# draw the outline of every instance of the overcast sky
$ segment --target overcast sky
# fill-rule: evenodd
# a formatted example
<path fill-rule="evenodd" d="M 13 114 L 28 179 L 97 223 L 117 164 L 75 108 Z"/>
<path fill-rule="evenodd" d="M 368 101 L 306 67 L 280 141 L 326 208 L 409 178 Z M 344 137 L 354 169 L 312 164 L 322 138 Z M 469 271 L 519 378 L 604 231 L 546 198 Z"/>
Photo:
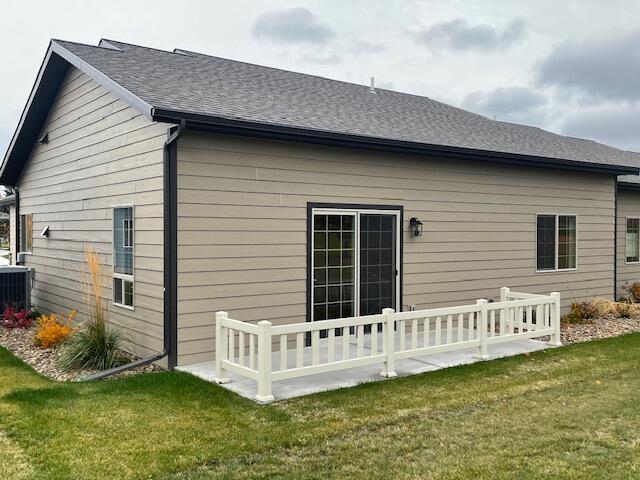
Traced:
<path fill-rule="evenodd" d="M 178 48 L 364 84 L 374 75 L 379 87 L 423 95 L 502 120 L 539 126 L 563 134 L 595 139 L 622 148 L 640 152 L 640 0 L 535 0 L 446 0 L 394 0 L 258 1 L 236 0 L 229 2 L 181 0 L 42 1 L 4 0 L 0 28 L 2 74 L 0 78 L 0 153 L 5 152 L 51 37 L 96 45 L 101 37 L 170 50 Z"/>

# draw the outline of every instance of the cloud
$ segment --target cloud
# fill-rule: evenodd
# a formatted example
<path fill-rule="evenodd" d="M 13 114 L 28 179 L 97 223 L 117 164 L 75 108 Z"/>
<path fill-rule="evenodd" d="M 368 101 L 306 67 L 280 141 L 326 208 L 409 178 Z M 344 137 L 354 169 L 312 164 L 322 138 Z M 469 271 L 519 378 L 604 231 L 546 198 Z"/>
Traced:
<path fill-rule="evenodd" d="M 500 87 L 488 92 L 481 92 L 477 91 L 467 95 L 463 101 L 464 108 L 504 121 L 509 121 L 519 123 L 538 123 L 543 112 L 541 110 L 546 104 L 546 98 L 541 94 L 527 87 L 521 86 L 510 86 L 508 87 Z"/>
<path fill-rule="evenodd" d="M 368 41 L 362 40 L 356 40 L 348 49 L 350 53 L 357 54 L 369 54 L 378 53 L 387 49 L 383 44 L 373 43 Z"/>
<path fill-rule="evenodd" d="M 539 67 L 536 81 L 541 85 L 552 85 L 593 98 L 617 101 L 631 101 L 640 100 L 640 32 L 579 42 L 566 42 L 555 48 Z"/>
<path fill-rule="evenodd" d="M 293 43 L 304 43 L 323 44 L 328 42 L 334 35 L 333 30 L 327 25 L 321 23 L 313 13 L 307 9 L 302 7 L 273 11 L 262 15 L 256 19 L 251 30 L 252 35 L 258 39 L 282 44 Z"/>
<path fill-rule="evenodd" d="M 322 65 L 334 65 L 342 63 L 342 58 L 336 54 L 332 54 L 325 56 L 320 56 L 312 54 L 306 54 L 298 59 L 299 62 L 306 63 Z"/>
<path fill-rule="evenodd" d="M 573 114 L 565 120 L 559 130 L 564 134 L 582 138 L 591 138 L 606 144 L 615 145 L 621 148 L 640 152 L 640 136 L 637 131 L 640 124 L 640 104 L 623 106 L 617 105 L 609 105 L 581 110 Z"/>
<path fill-rule="evenodd" d="M 437 46 L 457 50 L 490 50 L 508 47 L 523 37 L 525 29 L 524 21 L 516 19 L 510 22 L 502 32 L 487 24 L 470 25 L 465 19 L 459 18 L 450 21 L 434 24 L 428 30 L 424 30 L 416 34 L 419 41 L 429 46 Z"/>

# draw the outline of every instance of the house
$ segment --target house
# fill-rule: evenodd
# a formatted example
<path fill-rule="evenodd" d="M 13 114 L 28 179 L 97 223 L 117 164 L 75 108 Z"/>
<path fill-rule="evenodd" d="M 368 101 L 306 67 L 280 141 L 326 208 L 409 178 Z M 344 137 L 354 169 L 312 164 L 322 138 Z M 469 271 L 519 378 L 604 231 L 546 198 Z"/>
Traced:
<path fill-rule="evenodd" d="M 460 304 L 491 297 L 504 283 L 536 293 L 560 292 L 565 309 L 572 301 L 598 296 L 611 298 L 640 272 L 637 250 L 638 224 L 630 219 L 640 216 L 639 182 L 640 156 L 590 141 L 553 134 L 540 129 L 492 120 L 427 98 L 223 59 L 177 49 L 173 53 L 104 39 L 96 46 L 52 40 L 1 168 L 0 183 L 15 188 L 14 221 L 18 224 L 20 260 L 37 271 L 32 301 L 43 311 L 76 308 L 82 301 L 77 271 L 87 245 L 102 253 L 111 278 L 110 318 L 131 336 L 136 353 L 172 367 L 210 360 L 214 354 L 214 312 L 224 310 L 248 323 L 268 319 L 276 325 L 375 313 L 386 307 L 402 310 Z"/>

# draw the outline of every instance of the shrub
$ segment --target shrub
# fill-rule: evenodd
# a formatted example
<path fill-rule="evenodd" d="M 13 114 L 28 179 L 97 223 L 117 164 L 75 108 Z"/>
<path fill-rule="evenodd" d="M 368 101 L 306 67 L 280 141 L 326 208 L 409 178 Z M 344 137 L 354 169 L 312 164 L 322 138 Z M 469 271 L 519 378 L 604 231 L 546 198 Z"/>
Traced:
<path fill-rule="evenodd" d="M 6 328 L 20 328 L 25 329 L 31 326 L 34 319 L 32 310 L 28 310 L 24 309 L 17 310 L 13 307 L 9 306 L 4 309 L 2 320 L 2 325 Z"/>
<path fill-rule="evenodd" d="M 592 302 L 573 302 L 570 307 L 571 309 L 570 313 L 562 317 L 562 321 L 566 323 L 583 323 L 588 320 L 598 317 L 599 311 L 598 305 Z"/>
<path fill-rule="evenodd" d="M 618 302 L 614 304 L 613 312 L 617 318 L 631 318 L 634 312 L 634 305 L 627 303 Z"/>
<path fill-rule="evenodd" d="M 64 321 L 59 321 L 56 314 L 44 315 L 37 319 L 38 328 L 34 338 L 34 343 L 38 346 L 45 349 L 50 348 L 64 341 L 73 331 L 72 323 L 74 318 L 77 313 L 75 310 L 72 310 Z"/>
<path fill-rule="evenodd" d="M 105 279 L 102 273 L 98 255 L 90 249 L 85 249 L 85 266 L 81 272 L 81 278 L 88 319 L 80 326 L 75 334 L 65 343 L 59 362 L 60 367 L 64 369 L 97 369 L 101 370 L 115 367 L 125 362 L 125 359 L 121 352 L 121 347 L 125 339 L 121 331 L 108 323 L 108 312 L 102 292 Z"/>
<path fill-rule="evenodd" d="M 623 286 L 623 288 L 628 294 L 628 299 L 633 303 L 640 303 L 640 282 L 634 282 L 630 284 L 626 282 Z"/>

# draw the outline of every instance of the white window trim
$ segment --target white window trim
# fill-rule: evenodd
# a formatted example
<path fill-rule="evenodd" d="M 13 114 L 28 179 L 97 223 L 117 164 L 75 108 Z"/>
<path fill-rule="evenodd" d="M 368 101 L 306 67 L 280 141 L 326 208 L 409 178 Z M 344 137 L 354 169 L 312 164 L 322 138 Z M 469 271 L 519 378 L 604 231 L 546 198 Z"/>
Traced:
<path fill-rule="evenodd" d="M 124 303 L 124 281 L 128 281 L 132 283 L 133 287 L 133 306 L 130 306 L 123 303 L 117 303 L 115 300 L 115 291 L 112 292 L 112 304 L 117 307 L 133 311 L 135 310 L 136 297 L 135 286 L 136 285 L 135 278 L 135 205 L 114 205 L 112 208 L 112 219 L 111 223 L 112 237 L 112 289 L 113 291 L 113 279 L 116 278 L 123 280 L 122 285 L 122 300 Z M 132 249 L 132 274 L 124 274 L 115 272 L 115 247 L 113 226 L 115 215 L 115 210 L 120 208 L 132 208 L 133 230 L 133 245 L 130 247 L 123 246 L 123 247 Z M 123 234 L 123 243 L 124 245 L 124 232 Z"/>
<path fill-rule="evenodd" d="M 570 272 L 577 271 L 579 266 L 578 243 L 579 245 L 579 222 L 578 215 L 573 213 L 536 213 L 535 232 L 535 239 L 536 237 L 534 258 L 535 264 L 535 273 L 540 273 L 542 274 L 547 273 Z M 555 216 L 555 238 L 554 242 L 555 246 L 555 269 L 538 269 L 537 254 L 538 250 L 537 235 L 537 222 L 540 216 Z M 570 216 L 575 217 L 576 221 L 576 266 L 573 268 L 559 269 L 558 266 L 559 254 L 558 256 L 559 244 L 558 240 L 559 234 L 559 216 Z"/>
<path fill-rule="evenodd" d="M 624 256 L 625 260 L 625 264 L 630 265 L 635 265 L 640 264 L 640 256 L 639 255 L 639 260 L 631 262 L 627 261 L 627 254 L 626 250 L 627 238 L 627 233 L 628 235 L 627 228 L 628 220 L 632 219 L 639 220 L 640 220 L 640 216 L 627 216 L 629 217 L 625 217 L 625 251 Z M 638 236 L 639 248 L 639 253 L 640 251 L 640 231 Z"/>
<path fill-rule="evenodd" d="M 396 269 L 397 269 L 395 294 L 396 298 L 396 311 L 402 311 L 400 292 L 400 280 L 402 273 L 401 267 L 402 267 L 400 255 L 401 247 L 403 225 L 400 224 L 401 218 L 400 211 L 396 209 L 357 209 L 323 208 L 312 208 L 310 227 L 311 229 L 311 253 L 310 257 L 311 269 L 311 282 L 310 303 L 311 307 L 310 316 L 310 320 L 313 321 L 314 309 L 314 293 L 313 289 L 314 285 L 313 281 L 314 267 L 314 218 L 316 214 L 325 215 L 354 215 L 355 242 L 354 247 L 354 297 L 353 301 L 354 305 L 354 316 L 360 316 L 360 218 L 360 214 L 375 214 L 396 215 Z"/>
<path fill-rule="evenodd" d="M 28 255 L 32 255 L 33 245 L 33 213 L 29 212 L 19 213 L 18 220 L 19 238 L 21 245 L 17 245 L 16 247 L 19 253 Z M 24 240 L 23 223 L 23 217 L 29 216 L 27 215 L 31 215 L 32 219 L 32 231 L 31 246 L 31 250 L 23 250 L 22 248 Z"/>

